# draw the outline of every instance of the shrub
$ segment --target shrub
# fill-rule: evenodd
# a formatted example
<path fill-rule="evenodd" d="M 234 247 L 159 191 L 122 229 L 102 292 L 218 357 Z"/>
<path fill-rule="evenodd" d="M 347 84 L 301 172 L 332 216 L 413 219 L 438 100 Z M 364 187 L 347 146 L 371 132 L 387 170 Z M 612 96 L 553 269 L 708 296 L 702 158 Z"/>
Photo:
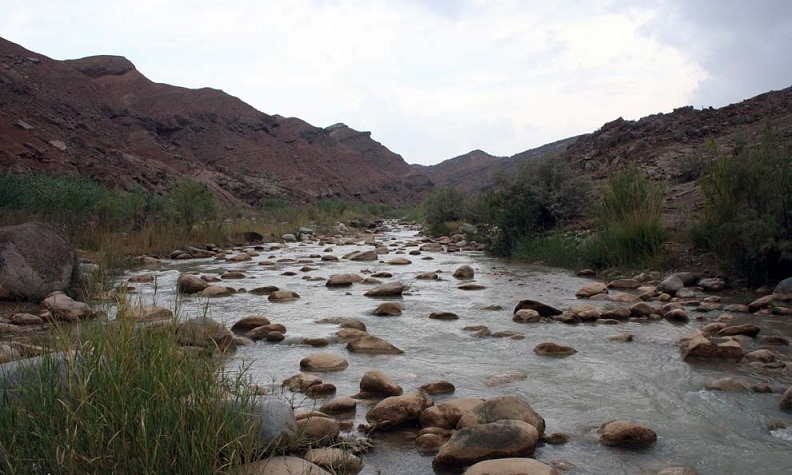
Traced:
<path fill-rule="evenodd" d="M 588 242 L 586 252 L 590 256 L 591 264 L 596 267 L 625 266 L 657 266 L 660 262 L 663 246 L 669 234 L 661 219 L 664 189 L 662 184 L 648 180 L 637 167 L 631 166 L 612 175 L 607 184 L 599 204 L 594 210 L 597 234 Z"/>
<path fill-rule="evenodd" d="M 423 205 L 425 219 L 428 224 L 433 225 L 449 221 L 458 221 L 464 218 L 466 214 L 466 196 L 462 192 L 451 186 L 447 186 L 435 189 L 425 201 Z"/>
<path fill-rule="evenodd" d="M 758 284 L 787 277 L 792 273 L 792 155 L 789 150 L 780 145 L 772 135 L 768 135 L 763 143 L 753 148 L 745 148 L 734 155 L 727 155 L 717 150 L 712 151 L 715 156 L 698 182 L 705 199 L 702 220 L 693 228 L 693 239 L 697 244 L 716 253 L 727 269 L 749 279 L 750 283 Z"/>

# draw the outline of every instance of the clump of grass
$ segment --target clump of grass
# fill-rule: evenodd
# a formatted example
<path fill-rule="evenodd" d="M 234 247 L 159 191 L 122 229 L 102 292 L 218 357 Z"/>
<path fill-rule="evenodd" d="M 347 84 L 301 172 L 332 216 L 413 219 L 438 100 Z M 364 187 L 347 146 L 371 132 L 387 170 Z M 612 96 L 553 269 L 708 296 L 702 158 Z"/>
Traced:
<path fill-rule="evenodd" d="M 670 234 L 661 219 L 664 190 L 662 184 L 651 181 L 644 176 L 637 167 L 631 166 L 611 176 L 595 213 L 597 233 L 586 245 L 586 252 L 592 264 L 597 267 L 654 267 L 661 265 L 663 247 Z"/>
<path fill-rule="evenodd" d="M 566 233 L 550 233 L 541 235 L 532 236 L 519 240 L 514 247 L 513 258 L 533 262 L 539 261 L 546 265 L 569 268 L 577 268 L 586 264 L 586 256 L 583 251 L 580 241 L 574 234 Z"/>
<path fill-rule="evenodd" d="M 96 323 L 83 328 L 77 341 L 68 343 L 63 335 L 56 342 L 60 348 L 73 350 L 43 356 L 43 364 L 29 366 L 22 383 L 4 390 L 0 407 L 0 472 L 14 474 L 37 473 L 191 473 L 200 474 L 221 473 L 259 455 L 264 448 L 256 447 L 258 427 L 251 423 L 241 424 L 238 416 L 228 411 L 227 397 L 245 406 L 251 395 L 243 372 L 233 378 L 227 375 L 210 359 L 183 356 L 176 344 L 173 326 L 137 327 L 123 317 L 112 323 Z"/>

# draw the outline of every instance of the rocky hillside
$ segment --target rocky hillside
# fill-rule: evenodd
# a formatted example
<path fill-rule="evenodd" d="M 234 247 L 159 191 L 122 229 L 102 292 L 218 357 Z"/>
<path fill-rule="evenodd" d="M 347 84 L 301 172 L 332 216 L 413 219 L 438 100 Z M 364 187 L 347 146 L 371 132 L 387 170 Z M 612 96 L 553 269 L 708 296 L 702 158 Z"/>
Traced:
<path fill-rule="evenodd" d="M 255 205 L 269 199 L 305 202 L 329 199 L 361 200 L 399 205 L 419 203 L 433 187 L 430 179 L 406 164 L 402 158 L 371 138 L 369 132 L 358 132 L 342 124 L 319 129 L 299 119 L 266 114 L 221 91 L 207 88 L 195 90 L 154 83 L 141 74 L 129 60 L 115 56 L 99 56 L 67 61 L 53 60 L 0 38 L 0 171 L 29 172 L 62 172 L 86 176 L 128 190 L 140 187 L 161 192 L 185 174 L 205 183 L 229 203 Z"/>
<path fill-rule="evenodd" d="M 757 143 L 771 127 L 780 138 L 792 142 L 792 87 L 781 90 L 769 92 L 723 108 L 698 110 L 691 107 L 681 107 L 670 113 L 659 113 L 633 121 L 620 118 L 606 124 L 593 133 L 567 139 L 509 157 L 499 158 L 477 151 L 445 161 L 437 165 L 420 169 L 439 185 L 453 185 L 468 191 L 481 191 L 492 187 L 497 174 L 513 170 L 526 160 L 547 156 L 557 156 L 572 163 L 575 167 L 588 173 L 594 178 L 604 178 L 627 163 L 638 163 L 650 177 L 660 180 L 670 180 L 672 192 L 689 193 L 680 183 L 690 182 L 694 175 L 689 172 L 705 149 L 707 138 L 712 137 L 722 149 L 728 151 L 745 144 Z"/>

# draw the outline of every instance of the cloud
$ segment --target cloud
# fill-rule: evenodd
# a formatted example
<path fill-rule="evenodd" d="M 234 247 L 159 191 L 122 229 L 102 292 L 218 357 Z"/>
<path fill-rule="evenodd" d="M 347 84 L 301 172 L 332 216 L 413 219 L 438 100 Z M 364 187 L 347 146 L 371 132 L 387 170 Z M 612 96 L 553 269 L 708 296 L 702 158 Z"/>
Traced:
<path fill-rule="evenodd" d="M 301 0 L 254 2 L 238 0 L 229 2 L 142 0 L 115 3 L 113 8 L 97 8 L 95 1 L 6 0 L 0 7 L 0 35 L 38 52 L 62 59 L 98 54 L 124 54 L 150 79 L 187 87 L 216 87 L 234 95 L 267 113 L 299 117 L 320 127 L 343 121 L 355 129 L 372 131 L 374 138 L 412 162 L 433 163 L 479 148 L 497 155 L 509 155 L 566 137 L 592 131 L 615 117 L 636 118 L 690 103 L 703 80 L 718 77 L 707 71 L 708 63 L 669 36 L 670 27 L 658 12 L 681 12 L 679 4 L 660 2 L 620 4 L 609 0 L 582 1 L 454 0 Z"/>

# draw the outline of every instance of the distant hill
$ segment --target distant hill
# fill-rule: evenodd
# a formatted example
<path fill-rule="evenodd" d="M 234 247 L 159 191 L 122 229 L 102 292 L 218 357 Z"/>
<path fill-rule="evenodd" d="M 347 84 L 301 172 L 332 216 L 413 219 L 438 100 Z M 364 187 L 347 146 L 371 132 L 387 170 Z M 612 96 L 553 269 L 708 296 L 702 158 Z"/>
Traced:
<path fill-rule="evenodd" d="M 204 183 L 230 203 L 253 206 L 271 198 L 300 203 L 331 199 L 360 200 L 401 205 L 419 203 L 432 189 L 432 181 L 381 144 L 371 139 L 369 132 L 359 132 L 341 124 L 319 129 L 297 118 L 268 115 L 219 90 L 205 88 L 196 90 L 155 83 L 143 76 L 128 59 L 116 56 L 98 56 L 66 61 L 56 61 L 0 38 L 0 171 L 31 172 L 61 172 L 84 176 L 127 190 L 137 187 L 161 192 L 185 175 Z"/>

